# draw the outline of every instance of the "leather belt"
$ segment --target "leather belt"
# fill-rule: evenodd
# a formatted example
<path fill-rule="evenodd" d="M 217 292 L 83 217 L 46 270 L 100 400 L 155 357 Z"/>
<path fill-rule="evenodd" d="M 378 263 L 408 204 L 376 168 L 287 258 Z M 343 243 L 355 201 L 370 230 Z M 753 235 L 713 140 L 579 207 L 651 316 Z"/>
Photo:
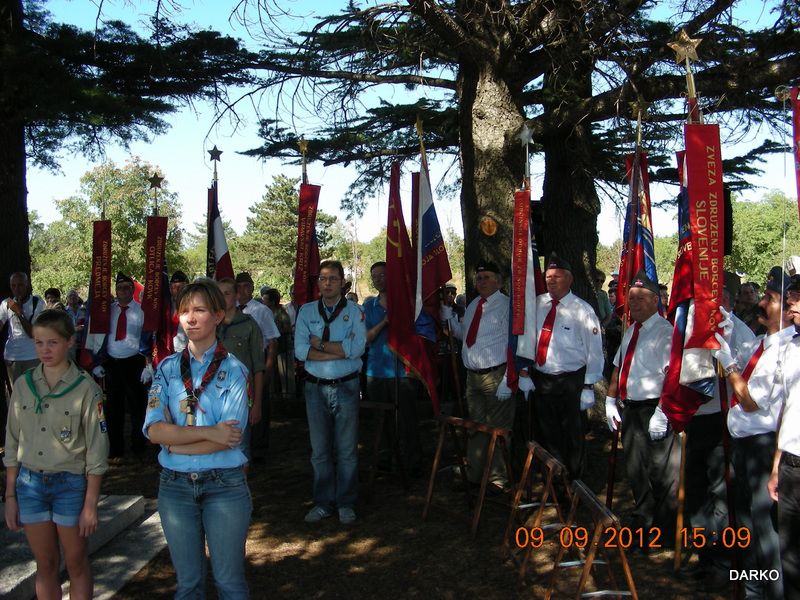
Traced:
<path fill-rule="evenodd" d="M 491 367 L 483 369 L 465 369 L 469 372 L 475 374 L 482 375 L 490 373 L 496 370 L 506 366 L 506 363 L 501 363 L 501 364 Z"/>
<path fill-rule="evenodd" d="M 327 385 L 331 386 L 351 380 L 359 376 L 361 372 L 356 371 L 352 373 L 339 378 L 333 379 L 328 379 L 318 378 L 311 375 L 307 373 L 305 378 L 307 382 L 316 384 L 321 385 Z"/>
<path fill-rule="evenodd" d="M 633 408 L 654 407 L 658 405 L 660 399 L 646 399 L 644 400 L 623 400 L 622 403 L 624 407 L 629 408 Z"/>
<path fill-rule="evenodd" d="M 782 454 L 782 462 L 790 466 L 795 467 L 800 467 L 800 456 L 795 455 L 791 453 L 784 451 Z"/>

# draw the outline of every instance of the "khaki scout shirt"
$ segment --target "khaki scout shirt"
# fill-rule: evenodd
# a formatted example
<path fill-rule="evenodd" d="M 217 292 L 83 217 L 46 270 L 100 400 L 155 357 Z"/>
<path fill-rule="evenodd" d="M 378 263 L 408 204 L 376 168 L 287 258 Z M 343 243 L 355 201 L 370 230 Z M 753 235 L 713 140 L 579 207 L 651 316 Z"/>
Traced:
<path fill-rule="evenodd" d="M 229 324 L 222 322 L 218 328 L 218 337 L 227 351 L 238 359 L 248 370 L 249 375 L 253 377 L 257 371 L 265 371 L 265 364 L 262 333 L 258 323 L 247 314 L 237 313 Z"/>
<path fill-rule="evenodd" d="M 24 378 L 13 389 L 9 408 L 4 463 L 6 467 L 26 466 L 30 469 L 51 472 L 65 471 L 76 474 L 101 475 L 107 470 L 108 440 L 106 423 L 103 411 L 103 397 L 101 389 L 89 376 L 71 363 L 53 389 L 49 388 L 43 373 L 43 366 L 39 365 L 31 372 L 33 385 L 41 400 L 41 413 L 36 412 L 37 399 Z M 64 396 L 54 398 L 83 376 L 79 384 Z"/>

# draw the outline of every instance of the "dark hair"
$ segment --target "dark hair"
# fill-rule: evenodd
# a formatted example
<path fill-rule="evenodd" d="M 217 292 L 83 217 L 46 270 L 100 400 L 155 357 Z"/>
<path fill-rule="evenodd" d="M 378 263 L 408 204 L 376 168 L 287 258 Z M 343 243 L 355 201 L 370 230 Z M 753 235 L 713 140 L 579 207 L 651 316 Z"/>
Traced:
<path fill-rule="evenodd" d="M 179 315 L 189 302 L 193 296 L 199 295 L 206 304 L 207 308 L 213 312 L 223 312 L 227 309 L 224 297 L 217 283 L 209 278 L 202 278 L 186 285 L 181 289 L 176 299 L 176 304 Z"/>
<path fill-rule="evenodd" d="M 373 263 L 370 268 L 370 274 L 375 268 L 380 267 L 386 267 L 386 262 L 384 261 L 376 261 L 378 262 Z"/>
<path fill-rule="evenodd" d="M 281 296 L 279 291 L 274 288 L 270 288 L 266 294 L 269 299 L 269 301 L 277 307 L 280 305 L 280 300 Z"/>
<path fill-rule="evenodd" d="M 75 328 L 72 319 L 64 310 L 54 308 L 44 310 L 37 315 L 33 322 L 33 327 L 42 327 L 51 329 L 66 340 L 71 339 L 75 333 Z"/>
<path fill-rule="evenodd" d="M 54 296 L 57 298 L 61 299 L 61 293 L 59 289 L 54 287 L 52 287 L 45 290 L 44 295 L 46 297 L 49 295 Z"/>
<path fill-rule="evenodd" d="M 320 273 L 324 269 L 338 270 L 340 278 L 344 279 L 344 270 L 343 266 L 341 262 L 337 260 L 328 260 L 320 262 L 319 269 Z"/>
<path fill-rule="evenodd" d="M 659 290 L 668 291 L 668 287 L 666 284 L 660 283 L 658 284 Z"/>

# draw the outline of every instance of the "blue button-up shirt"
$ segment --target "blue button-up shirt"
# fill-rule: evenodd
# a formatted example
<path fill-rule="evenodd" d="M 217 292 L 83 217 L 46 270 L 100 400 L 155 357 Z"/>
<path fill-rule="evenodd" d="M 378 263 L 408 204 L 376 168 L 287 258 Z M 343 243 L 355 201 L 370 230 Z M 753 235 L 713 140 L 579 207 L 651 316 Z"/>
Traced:
<path fill-rule="evenodd" d="M 302 306 L 297 316 L 295 335 L 295 355 L 298 360 L 305 362 L 305 370 L 314 377 L 325 379 L 336 379 L 360 370 L 362 365 L 361 357 L 364 352 L 366 341 L 366 330 L 363 313 L 355 303 L 348 301 L 347 305 L 330 325 L 330 342 L 341 342 L 346 358 L 330 360 L 307 360 L 310 347 L 310 337 L 315 336 L 322 338 L 324 327 L 324 322 L 318 311 L 318 301 L 313 301 Z"/>
<path fill-rule="evenodd" d="M 394 378 L 396 370 L 395 365 L 399 365 L 399 377 L 407 377 L 406 369 L 403 364 L 398 362 L 397 357 L 390 349 L 387 342 L 388 336 L 388 324 L 378 333 L 369 345 L 369 351 L 367 361 L 367 376 L 379 378 Z M 366 328 L 368 330 L 380 323 L 386 316 L 387 311 L 380 304 L 378 296 L 366 300 L 363 306 Z"/>
<path fill-rule="evenodd" d="M 199 399 L 195 413 L 195 426 L 212 426 L 224 420 L 238 420 L 241 428 L 246 425 L 248 416 L 248 372 L 245 366 L 231 354 L 221 363 L 214 379 L 209 382 Z M 149 393 L 148 406 L 143 429 L 144 435 L 148 437 L 148 427 L 154 423 L 165 422 L 185 427 L 187 415 L 180 410 L 180 401 L 188 397 L 181 375 L 180 353 L 168 357 L 159 364 Z M 240 447 L 199 455 L 178 455 L 167 451 L 163 444 L 158 457 L 161 466 L 180 472 L 198 472 L 212 469 L 233 468 L 244 464 L 248 461 Z M 194 390 L 198 388 L 214 354 L 215 344 L 203 354 L 202 360 L 197 360 L 190 352 L 190 367 Z"/>

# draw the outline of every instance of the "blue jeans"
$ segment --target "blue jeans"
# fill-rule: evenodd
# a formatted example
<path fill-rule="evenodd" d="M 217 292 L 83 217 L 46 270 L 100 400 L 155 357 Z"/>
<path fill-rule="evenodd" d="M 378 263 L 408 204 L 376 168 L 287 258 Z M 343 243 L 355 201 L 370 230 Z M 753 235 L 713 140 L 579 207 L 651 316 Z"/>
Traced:
<path fill-rule="evenodd" d="M 222 599 L 248 599 L 248 589 L 245 577 L 245 546 L 252 508 L 250 493 L 243 470 L 235 468 L 213 470 L 194 473 L 186 473 L 163 469 L 160 478 L 158 505 L 161 522 L 177 577 L 176 599 L 203 599 L 205 595 L 206 566 L 205 545 L 207 540 L 212 570 L 218 595 Z"/>
<path fill-rule="evenodd" d="M 21 466 L 16 481 L 16 491 L 21 523 L 32 524 L 51 521 L 61 526 L 74 527 L 78 525 L 81 512 L 84 504 L 87 481 L 86 476 L 65 472 L 56 472 L 44 473 Z"/>
<path fill-rule="evenodd" d="M 314 505 L 330 510 L 334 508 L 354 507 L 357 499 L 358 467 L 359 378 L 355 378 L 337 385 L 323 385 L 305 382 L 305 398 L 312 453 L 311 461 L 314 473 L 313 494 Z"/>

